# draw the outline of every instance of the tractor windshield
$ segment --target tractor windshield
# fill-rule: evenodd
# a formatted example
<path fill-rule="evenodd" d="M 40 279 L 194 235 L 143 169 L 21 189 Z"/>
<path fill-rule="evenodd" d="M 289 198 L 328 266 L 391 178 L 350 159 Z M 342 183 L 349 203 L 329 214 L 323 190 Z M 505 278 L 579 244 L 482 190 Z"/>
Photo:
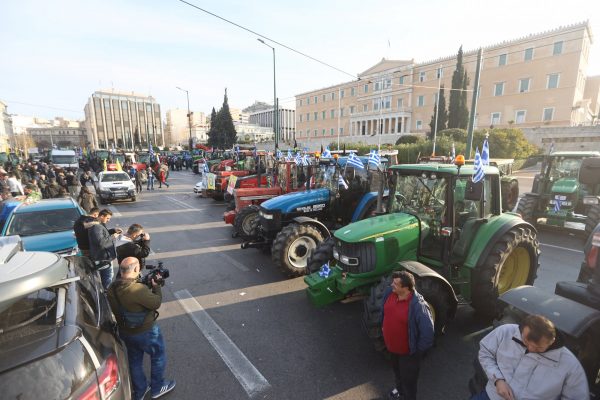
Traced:
<path fill-rule="evenodd" d="M 397 175 L 394 195 L 390 197 L 390 212 L 406 212 L 417 216 L 423 221 L 430 223 L 436 223 L 445 222 L 446 196 L 447 178 L 425 173 L 422 175 Z"/>
<path fill-rule="evenodd" d="M 582 161 L 582 158 L 558 157 L 554 157 L 554 159 L 550 166 L 549 176 L 554 179 L 558 179 L 562 178 L 567 177 L 577 178 L 578 176 Z"/>
<path fill-rule="evenodd" d="M 337 191 L 338 179 L 336 171 L 336 167 L 331 165 L 320 165 L 318 169 L 315 174 L 315 184 L 314 188 L 327 188 L 334 191 Z"/>

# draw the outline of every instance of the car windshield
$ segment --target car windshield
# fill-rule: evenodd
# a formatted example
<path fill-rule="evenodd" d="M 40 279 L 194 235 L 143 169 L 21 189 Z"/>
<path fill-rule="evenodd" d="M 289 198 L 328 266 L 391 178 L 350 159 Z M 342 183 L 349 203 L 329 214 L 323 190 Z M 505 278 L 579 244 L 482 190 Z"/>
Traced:
<path fill-rule="evenodd" d="M 119 173 L 117 174 L 106 174 L 102 175 L 101 180 L 101 182 L 117 182 L 130 180 L 129 176 L 125 173 Z"/>
<path fill-rule="evenodd" d="M 29 236 L 55 232 L 67 231 L 73 229 L 73 225 L 80 215 L 76 208 L 65 208 L 67 209 L 50 210 L 30 212 L 25 212 L 15 213 L 10 221 L 5 236 L 13 235 Z"/>
<path fill-rule="evenodd" d="M 76 163 L 76 157 L 73 155 L 52 155 L 52 162 L 55 164 L 69 164 Z"/>
<path fill-rule="evenodd" d="M 551 178 L 557 179 L 565 177 L 570 177 L 577 178 L 582 162 L 582 158 L 555 157 L 551 165 L 550 174 Z"/>

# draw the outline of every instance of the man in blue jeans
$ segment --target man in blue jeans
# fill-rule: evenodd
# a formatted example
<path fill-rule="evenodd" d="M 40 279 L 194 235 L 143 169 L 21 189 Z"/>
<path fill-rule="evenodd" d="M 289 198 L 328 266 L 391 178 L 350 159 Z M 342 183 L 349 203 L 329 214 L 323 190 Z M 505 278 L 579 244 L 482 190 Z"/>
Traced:
<path fill-rule="evenodd" d="M 133 389 L 133 400 L 142 400 L 147 393 L 151 392 L 152 399 L 157 399 L 173 390 L 176 384 L 175 380 L 165 380 L 163 376 L 166 363 L 164 341 L 159 327 L 155 321 L 158 316 L 157 310 L 161 306 L 162 298 L 161 286 L 152 280 L 150 288 L 138 280 L 140 273 L 140 264 L 138 259 L 134 257 L 127 257 L 120 263 L 120 276 L 109 289 L 108 298 L 119 327 L 119 334 L 126 346 Z M 151 356 L 151 377 L 149 386 L 143 370 L 143 360 L 145 352 Z"/>
<path fill-rule="evenodd" d="M 93 261 L 100 275 L 102 284 L 106 291 L 112 282 L 114 276 L 113 265 L 113 261 L 117 258 L 114 239 L 123 232 L 120 228 L 109 229 L 105 226 L 112 219 L 112 213 L 109 209 L 104 209 L 99 212 L 97 219 L 98 223 L 91 226 L 88 231 L 90 259 Z"/>

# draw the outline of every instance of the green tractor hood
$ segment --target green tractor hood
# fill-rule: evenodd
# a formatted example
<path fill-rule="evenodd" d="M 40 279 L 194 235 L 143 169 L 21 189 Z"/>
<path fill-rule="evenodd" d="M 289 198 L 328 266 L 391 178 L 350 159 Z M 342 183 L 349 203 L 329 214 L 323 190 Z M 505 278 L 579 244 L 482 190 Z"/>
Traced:
<path fill-rule="evenodd" d="M 579 187 L 578 179 L 574 178 L 561 178 L 555 182 L 552 186 L 551 192 L 553 193 L 568 194 L 572 194 L 578 191 Z"/>
<path fill-rule="evenodd" d="M 384 237 L 391 234 L 396 234 L 402 231 L 417 227 L 418 225 L 418 219 L 410 214 L 400 213 L 393 213 L 359 221 L 346 226 L 336 231 L 334 236 L 339 239 L 351 243 L 356 243 L 369 240 L 376 240 L 380 237 Z"/>

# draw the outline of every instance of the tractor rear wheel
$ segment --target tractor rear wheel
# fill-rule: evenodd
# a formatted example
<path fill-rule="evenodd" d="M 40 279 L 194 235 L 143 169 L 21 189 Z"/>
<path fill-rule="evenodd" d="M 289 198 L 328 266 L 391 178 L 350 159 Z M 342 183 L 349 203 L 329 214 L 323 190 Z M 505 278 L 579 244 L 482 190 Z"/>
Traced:
<path fill-rule="evenodd" d="M 238 212 L 236 214 L 233 225 L 235 230 L 240 237 L 245 240 L 248 240 L 253 237 L 253 228 L 254 220 L 258 218 L 258 214 L 259 210 L 258 206 L 254 205 L 250 205 L 243 208 Z"/>
<path fill-rule="evenodd" d="M 332 260 L 333 260 L 333 255 L 334 239 L 330 237 L 318 245 L 314 252 L 308 260 L 307 269 L 307 274 L 319 271 L 322 266 Z"/>
<path fill-rule="evenodd" d="M 296 224 L 295 223 L 286 226 L 278 233 L 272 247 L 272 259 L 274 264 L 285 272 L 290 277 L 296 277 L 306 274 L 308 259 L 317 247 L 317 245 L 323 241 L 323 237 L 320 231 L 316 227 L 306 224 Z"/>
<path fill-rule="evenodd" d="M 477 313 L 487 318 L 492 318 L 498 315 L 497 299 L 499 295 L 513 288 L 524 285 L 531 285 L 535 280 L 539 263 L 539 243 L 535 233 L 530 227 L 513 227 L 494 243 L 493 247 L 482 264 L 476 267 L 472 272 L 472 280 L 471 287 L 472 295 L 471 299 L 473 307 Z"/>
<path fill-rule="evenodd" d="M 592 205 L 588 211 L 586 220 L 585 224 L 585 228 L 586 240 L 593 231 L 600 221 L 600 205 Z"/>
<path fill-rule="evenodd" d="M 369 338 L 372 340 L 375 350 L 385 352 L 386 348 L 383 337 L 382 328 L 383 304 L 383 299 L 385 290 L 390 287 L 392 280 L 392 275 L 383 276 L 379 283 L 371 287 L 369 297 L 364 301 L 363 326 Z M 416 291 L 420 293 L 424 298 L 428 306 L 434 321 L 434 327 L 436 336 L 443 334 L 447 323 L 449 319 L 451 303 L 447 297 L 447 293 L 441 285 L 436 279 L 427 277 L 419 278 L 415 276 L 416 280 Z"/>
<path fill-rule="evenodd" d="M 534 221 L 534 215 L 536 208 L 537 198 L 530 196 L 526 195 L 519 200 L 516 212 L 520 214 L 523 219 L 528 222 L 533 224 L 537 221 Z"/>

